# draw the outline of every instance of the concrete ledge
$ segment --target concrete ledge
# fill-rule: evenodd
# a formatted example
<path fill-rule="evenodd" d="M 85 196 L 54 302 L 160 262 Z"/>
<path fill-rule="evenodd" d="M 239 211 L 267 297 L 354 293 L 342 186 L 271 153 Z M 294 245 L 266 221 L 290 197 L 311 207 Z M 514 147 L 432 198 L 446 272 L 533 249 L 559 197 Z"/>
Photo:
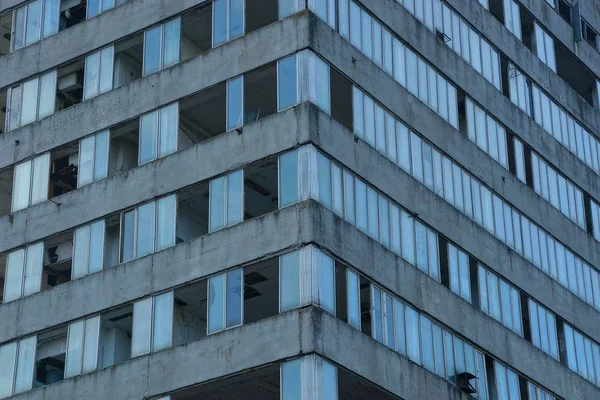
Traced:
<path fill-rule="evenodd" d="M 298 247 L 303 243 L 310 242 L 313 229 L 312 219 L 319 205 L 309 202 L 286 208 L 195 239 L 147 256 L 80 278 L 33 295 L 0 305 L 0 343 L 25 336 L 52 327 L 61 325 L 135 300 L 156 292 L 161 291 L 196 280 L 229 268 L 257 260 L 270 258 L 286 249 Z M 243 252 L 231 250 L 243 248 Z M 286 232 L 286 236 L 279 233 Z"/>
<path fill-rule="evenodd" d="M 600 123 L 598 110 L 583 99 L 570 85 L 554 72 L 518 39 L 497 19 L 489 12 L 482 7 L 473 7 L 471 0 L 447 0 L 449 4 L 471 23 L 477 31 L 489 40 L 501 52 L 505 55 L 530 77 L 539 86 L 550 93 L 554 100 L 561 105 L 591 130 L 594 135 L 598 138 Z M 573 56 L 578 57 L 577 61 L 583 64 L 597 76 L 600 76 L 600 53 L 594 51 L 590 53 L 578 51 L 572 47 L 567 47 Z M 559 27 L 565 23 L 569 34 L 568 39 L 573 44 L 573 31 L 570 25 L 565 22 L 559 14 L 544 2 L 536 2 L 536 7 L 548 9 L 548 16 L 552 15 L 552 23 Z M 591 50 L 591 47 L 585 42 L 581 43 Z"/>
<path fill-rule="evenodd" d="M 432 142 L 439 148 L 508 201 L 569 247 L 596 266 L 600 265 L 600 244 L 532 190 L 521 182 L 512 174 L 497 163 L 464 136 L 457 131 L 359 52 L 352 46 L 323 23 L 317 23 L 318 37 L 315 50 L 354 82 L 361 82 L 363 89 L 381 102 L 408 124 Z M 586 170 L 594 176 L 589 176 L 589 186 L 594 188 L 593 194 L 600 194 L 600 187 L 596 184 L 598 177 L 590 170 Z M 350 137 L 343 139 L 347 147 L 338 147 L 342 150 L 355 146 Z M 322 130 L 327 133 L 331 129 L 339 129 L 332 126 Z M 500 98 L 504 97 L 489 85 Z M 321 140 L 326 137 L 320 134 Z M 355 64 L 351 60 L 358 60 Z M 337 144 L 332 146 L 338 148 Z"/>
<path fill-rule="evenodd" d="M 315 240 L 346 262 L 380 284 L 387 284 L 389 290 L 404 299 L 473 343 L 479 348 L 508 364 L 513 368 L 564 398 L 597 398 L 600 394 L 600 389 L 573 372 L 555 360 L 462 299 L 449 290 L 368 237 L 364 234 L 329 211 L 322 208 L 320 221 L 315 221 L 315 225 L 322 228 Z M 373 347 L 366 344 L 348 344 L 341 341 L 336 347 L 370 349 Z M 383 366 L 378 366 L 374 375 L 385 374 L 382 370 Z M 365 369 L 374 367 L 365 365 Z M 422 398 L 409 396 L 405 398 Z"/>
<path fill-rule="evenodd" d="M 12 220 L 8 215 L 0 218 L 0 232 L 11 232 L 0 239 L 0 252 L 42 239 L 112 213 L 117 212 L 147 200 L 182 189 L 197 182 L 205 181 L 220 174 L 240 168 L 247 164 L 281 152 L 308 141 L 310 130 L 308 126 L 312 111 L 310 107 L 301 105 L 295 108 L 268 117 L 244 128 L 242 136 L 235 131 L 223 134 L 184 150 L 101 181 L 96 182 L 60 196 L 54 199 L 60 206 L 50 201 L 43 202 L 13 214 Z"/>
<path fill-rule="evenodd" d="M 382 192 L 412 212 L 416 212 L 420 219 L 502 276 L 565 319 L 600 342 L 600 328 L 596 322 L 598 313 L 568 290 L 552 279 L 494 237 L 444 200 L 436 195 L 364 142 L 355 143 L 351 134 L 332 120 L 327 127 L 327 118 L 322 118 L 319 122 L 320 128 L 329 134 L 318 138 L 314 143 L 327 153 L 376 187 Z M 322 226 L 335 225 L 335 230 L 322 235 L 323 239 L 329 237 L 336 240 L 347 237 L 342 233 L 334 233 L 342 229 L 337 222 L 322 222 Z M 345 245 L 360 248 L 356 238 Z M 377 280 L 382 283 L 391 282 L 393 277 Z M 357 266 L 364 265 L 364 261 L 351 264 Z M 371 254 L 371 250 L 365 249 L 365 254 Z"/>
<path fill-rule="evenodd" d="M 202 54 L 189 60 L 146 77 L 135 81 L 128 85 L 114 90 L 56 113 L 40 121 L 28 125 L 0 136 L 0 169 L 32 156 L 46 151 L 139 116 L 160 106 L 175 101 L 233 77 L 274 61 L 309 46 L 310 39 L 310 19 L 307 11 L 272 24 Z"/>
<path fill-rule="evenodd" d="M 170 17 L 177 15 L 190 8 L 203 3 L 208 0 L 179 0 L 175 2 L 160 0 L 130 0 L 129 2 L 99 15 L 24 48 L 0 57 L 0 68 L 3 72 L 0 76 L 0 88 L 4 88 L 22 80 L 58 66 L 132 34 Z"/>

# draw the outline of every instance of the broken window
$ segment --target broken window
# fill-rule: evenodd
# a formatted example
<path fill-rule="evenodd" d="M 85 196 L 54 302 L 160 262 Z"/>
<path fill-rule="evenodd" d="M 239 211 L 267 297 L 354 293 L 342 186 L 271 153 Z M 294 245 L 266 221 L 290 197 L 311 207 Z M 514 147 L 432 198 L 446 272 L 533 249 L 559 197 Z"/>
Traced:
<path fill-rule="evenodd" d="M 139 140 L 139 163 L 140 165 L 160 157 L 163 157 L 176 151 L 178 139 L 178 119 L 179 111 L 178 102 L 151 112 L 140 117 Z"/>
<path fill-rule="evenodd" d="M 64 377 L 67 378 L 97 370 L 99 340 L 100 316 L 94 317 L 85 319 L 70 324 L 68 328 L 68 334 L 66 354 L 65 371 Z"/>
<path fill-rule="evenodd" d="M 139 119 L 135 119 L 111 128 L 109 138 L 110 144 L 106 147 L 109 152 L 108 161 L 108 175 L 109 177 L 119 173 L 125 172 L 130 170 L 138 165 L 139 129 Z M 97 157 L 94 152 L 94 175 L 98 177 L 101 176 L 102 168 L 96 169 L 96 163 Z M 101 138 L 96 138 L 94 151 L 96 152 L 99 148 L 104 146 Z M 82 177 L 89 177 L 88 169 L 82 163 L 81 170 Z"/>
<path fill-rule="evenodd" d="M 57 76 L 57 84 L 55 89 L 56 93 L 56 98 L 57 110 L 63 110 L 81 102 L 83 100 L 85 68 L 85 58 L 81 57 L 58 69 Z"/>
<path fill-rule="evenodd" d="M 106 178 L 108 175 L 110 136 L 109 130 L 106 130 L 81 140 L 79 146 L 79 157 L 77 167 L 77 187 L 81 187 L 87 184 Z"/>
<path fill-rule="evenodd" d="M 135 357 L 171 347 L 172 343 L 173 321 L 173 291 L 171 291 L 136 302 L 133 306 L 133 327 L 131 344 L 131 357 Z"/>
<path fill-rule="evenodd" d="M 101 315 L 100 330 L 100 342 L 98 352 L 98 369 L 106 368 L 126 361 L 131 358 L 131 350 L 133 315 L 133 305 L 129 305 L 122 308 L 105 313 Z"/>
<path fill-rule="evenodd" d="M 67 326 L 42 333 L 37 335 L 37 347 L 35 351 L 35 371 L 34 386 L 39 387 L 55 383 L 64 379 L 65 363 L 65 359 L 67 348 Z"/>
<path fill-rule="evenodd" d="M 181 23 L 181 18 L 177 18 L 170 21 L 145 31 L 144 38 L 143 75 L 145 76 L 157 72 L 162 69 L 166 68 L 179 62 L 180 56 L 180 45 Z"/>
<path fill-rule="evenodd" d="M 171 246 L 175 244 L 175 206 L 176 200 L 175 195 L 171 195 L 152 202 L 144 204 L 122 214 L 122 223 L 121 260 L 124 262 L 146 255 L 158 250 Z"/>
<path fill-rule="evenodd" d="M 34 78 L 16 86 L 11 87 L 8 91 L 8 99 L 6 109 L 5 131 L 10 131 L 33 122 L 44 118 L 54 113 L 55 109 L 56 87 L 57 72 L 53 71 L 38 77 Z"/>
<path fill-rule="evenodd" d="M 129 83 L 142 77 L 144 42 L 144 35 L 140 33 L 128 38 L 122 40 L 114 44 L 113 88 L 117 88 L 129 84 Z"/>
<path fill-rule="evenodd" d="M 174 345 L 189 343 L 207 335 L 244 324 L 255 322 L 278 314 L 278 295 L 279 291 L 278 264 L 277 257 L 203 279 L 197 283 L 180 288 L 175 291 L 174 328 Z"/>
<path fill-rule="evenodd" d="M 34 366 L 34 361 L 36 346 L 36 336 L 32 336 L 27 338 L 0 346 L 0 398 L 10 397 L 13 394 L 21 393 L 32 389 Z"/>
<path fill-rule="evenodd" d="M 25 248 L 14 251 L 8 254 L 6 264 L 3 302 L 11 301 L 40 291 L 41 287 L 43 262 L 44 246 L 44 242 L 39 242 Z"/>
<path fill-rule="evenodd" d="M 86 57 L 85 66 L 83 99 L 85 100 L 90 99 L 111 90 L 113 86 L 114 47 L 112 45 L 108 47 L 91 54 Z"/>
<path fill-rule="evenodd" d="M 44 253 L 42 281 L 41 290 L 45 290 L 66 282 L 70 281 L 72 272 L 73 240 L 73 231 L 67 231 L 53 236 L 44 240 Z"/>
<path fill-rule="evenodd" d="M 241 36 L 244 34 L 244 18 L 245 12 L 244 8 L 245 0 L 215 0 L 213 3 L 213 48 L 224 43 Z"/>
<path fill-rule="evenodd" d="M 105 222 L 103 219 L 75 229 L 74 238 L 73 262 L 72 273 L 72 280 L 101 270 L 102 270 L 104 265 Z"/>
<path fill-rule="evenodd" d="M 61 147 L 51 152 L 51 161 L 49 183 L 49 198 L 53 198 L 77 189 L 78 173 L 78 151 L 79 147 L 76 142 Z"/>
<path fill-rule="evenodd" d="M 177 202 L 176 239 L 177 243 L 185 242 L 208 233 L 209 219 L 209 205 L 208 182 L 193 186 L 177 193 Z"/>

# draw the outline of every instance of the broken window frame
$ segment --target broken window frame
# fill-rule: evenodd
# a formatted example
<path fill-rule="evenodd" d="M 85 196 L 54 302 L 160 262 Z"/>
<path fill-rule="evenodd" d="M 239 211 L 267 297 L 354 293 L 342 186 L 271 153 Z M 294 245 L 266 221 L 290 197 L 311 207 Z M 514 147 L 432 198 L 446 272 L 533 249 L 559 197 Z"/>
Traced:
<path fill-rule="evenodd" d="M 15 51 L 21 49 L 59 32 L 60 8 L 60 0 L 35 0 L 13 11 L 13 16 L 11 34 L 11 43 L 10 47 L 11 51 Z M 39 3 L 39 27 L 37 27 L 36 37 L 31 41 L 27 43 L 27 19 L 29 15 L 30 7 L 33 7 L 35 3 Z M 19 47 L 16 42 L 17 30 L 22 30 L 22 43 Z M 18 29 L 18 25 L 20 18 L 18 13 L 23 12 L 22 22 L 23 24 L 22 29 Z"/>
<path fill-rule="evenodd" d="M 131 345 L 131 358 L 137 357 L 163 350 L 172 347 L 173 341 L 174 291 L 168 291 L 133 303 L 133 315 Z M 163 336 L 158 334 L 159 330 L 164 329 Z M 163 310 L 162 306 L 166 306 Z"/>
<path fill-rule="evenodd" d="M 69 324 L 67 336 L 67 343 L 65 361 L 64 379 L 88 373 L 97 370 L 98 362 L 100 331 L 100 314 L 93 317 L 80 320 Z"/>
<path fill-rule="evenodd" d="M 43 270 L 44 246 L 44 242 L 40 241 L 23 248 L 14 251 L 8 254 L 7 259 L 4 288 L 3 303 L 5 303 L 39 292 L 41 289 Z M 7 291 L 9 287 L 12 287 L 11 291 Z M 8 275 L 14 275 L 11 279 Z M 14 283 L 18 285 L 15 289 Z"/>
<path fill-rule="evenodd" d="M 177 203 L 176 194 L 172 194 L 156 200 L 148 202 L 122 212 L 121 217 L 120 246 L 120 252 L 119 257 L 121 263 L 127 262 L 147 255 L 171 246 L 175 245 L 176 237 Z M 153 207 L 152 230 L 152 244 L 151 249 L 143 254 L 138 254 L 138 245 L 139 239 L 138 235 L 139 227 L 139 211 L 141 208 L 150 205 Z M 173 233 L 171 242 L 159 243 L 159 233 L 162 225 L 159 218 L 160 205 L 173 201 L 173 219 L 171 228 Z M 125 241 L 127 240 L 125 230 L 128 228 L 126 220 L 126 216 L 133 212 L 133 217 L 131 229 L 131 258 L 125 258 Z"/>
<path fill-rule="evenodd" d="M 179 101 L 142 115 L 139 120 L 138 166 L 140 166 L 176 152 L 178 148 L 179 114 Z M 148 157 L 142 155 L 144 137 L 147 143 L 153 147 Z M 149 120 L 149 128 L 153 131 L 149 134 L 148 128 L 144 129 L 144 123 Z"/>
<path fill-rule="evenodd" d="M 53 114 L 56 109 L 57 69 L 9 88 L 7 92 L 7 99 L 5 123 L 5 132 L 8 132 L 42 119 Z M 24 121 L 23 120 L 24 100 L 35 103 L 33 119 Z M 26 85 L 35 83 L 36 90 L 34 98 L 29 99 L 25 99 L 23 95 L 25 90 Z M 13 105 L 13 96 L 16 92 L 18 96 L 18 105 Z M 50 106 L 50 98 L 52 102 L 52 106 Z"/>
<path fill-rule="evenodd" d="M 240 37 L 245 34 L 245 18 L 246 4 L 245 0 L 214 0 L 212 3 L 212 49 Z M 225 35 L 223 38 L 215 39 L 218 35 L 222 35 L 223 32 L 217 32 L 218 25 L 216 16 L 217 14 L 217 7 L 222 3 L 224 3 L 225 9 L 225 27 L 224 31 Z M 235 9 L 234 2 L 241 6 L 240 14 L 241 18 L 241 31 L 236 31 L 232 29 L 233 25 L 231 24 L 232 10 Z"/>
<path fill-rule="evenodd" d="M 82 101 L 89 100 L 113 89 L 114 59 L 114 45 L 110 45 L 85 57 L 84 73 L 83 96 Z"/>
<path fill-rule="evenodd" d="M 154 26 L 144 31 L 144 40 L 142 66 L 142 77 L 147 76 L 179 63 L 181 56 L 181 16 L 177 17 L 165 22 Z M 158 53 L 158 60 L 156 60 L 158 65 L 149 65 L 151 58 L 148 58 L 149 52 L 149 34 L 157 29 L 160 29 L 160 37 L 157 49 L 153 49 L 151 50 Z M 176 38 L 175 36 L 169 39 L 167 35 L 171 28 L 175 28 L 178 33 Z M 176 58 L 174 50 L 166 47 L 170 43 L 177 44 L 176 55 Z M 165 55 L 171 54 L 173 57 L 165 62 Z M 156 54 L 154 54 L 152 58 L 156 58 Z"/>
<path fill-rule="evenodd" d="M 105 220 L 102 219 L 75 229 L 73 237 L 73 256 L 71 272 L 71 279 L 76 279 L 102 270 L 104 263 L 104 245 L 106 233 Z M 79 260 L 81 256 L 84 256 L 83 261 Z M 94 254 L 98 255 L 98 258 L 93 257 Z M 81 261 L 81 266 L 78 265 Z"/>
<path fill-rule="evenodd" d="M 48 198 L 50 173 L 50 153 L 46 153 L 32 159 L 15 165 L 13 184 L 13 193 L 11 201 L 11 213 L 25 209 L 31 206 L 46 201 Z M 24 179 L 25 182 L 20 182 L 20 168 L 26 168 Z M 27 201 L 20 202 L 27 196 Z"/>

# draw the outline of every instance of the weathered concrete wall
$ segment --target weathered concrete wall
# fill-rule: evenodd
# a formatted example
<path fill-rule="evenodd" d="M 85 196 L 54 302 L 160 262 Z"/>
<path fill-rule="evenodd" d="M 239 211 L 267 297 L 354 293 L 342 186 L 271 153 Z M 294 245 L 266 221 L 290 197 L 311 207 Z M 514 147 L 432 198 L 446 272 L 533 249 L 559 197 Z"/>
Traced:
<path fill-rule="evenodd" d="M 554 236 L 594 265 L 600 265 L 600 244 L 514 176 L 448 124 L 341 37 L 334 33 L 325 23 L 317 23 L 319 41 L 315 41 L 315 50 L 339 70 L 355 82 L 360 82 L 362 88 L 381 102 L 410 126 L 423 135 L 443 151 L 504 198 L 523 212 Z M 598 176 L 589 170 L 589 186 L 594 188 L 594 193 L 600 194 L 597 182 Z M 500 100 L 505 100 L 513 107 L 511 103 L 486 82 L 481 89 L 490 88 Z M 474 80 L 478 77 L 484 79 L 472 69 L 469 79 Z M 554 150 L 558 151 L 560 146 L 553 140 L 547 145 L 555 145 Z M 359 170 L 378 171 L 369 166 L 365 166 Z M 343 154 L 349 147 L 339 147 Z M 535 123 L 528 118 L 522 122 Z"/>
<path fill-rule="evenodd" d="M 0 169 L 27 158 L 33 156 L 139 116 L 158 107 L 180 99 L 253 69 L 264 65 L 307 47 L 309 43 L 309 26 L 310 20 L 307 11 L 256 31 L 160 72 L 135 81 L 128 85 L 109 92 L 56 113 L 40 121 L 28 125 L 0 136 Z"/>
<path fill-rule="evenodd" d="M 472 0 L 448 0 L 448 3 L 472 24 L 478 32 L 488 39 L 499 51 L 505 55 L 539 86 L 549 93 L 561 105 L 598 136 L 600 120 L 596 109 L 588 103 L 570 86 L 544 63 L 506 28 L 500 21 L 482 7 L 473 7 Z M 573 39 L 573 29 L 563 18 L 544 1 L 528 1 L 528 3 L 543 14 L 542 26 L 546 22 L 551 25 L 543 27 L 548 30 L 553 26 L 560 33 L 559 37 L 565 40 L 572 54 L 578 54 L 581 62 L 597 76 L 600 76 L 600 54 L 584 41 L 576 45 Z"/>
<path fill-rule="evenodd" d="M 0 58 L 0 88 L 6 87 L 27 78 L 56 67 L 137 32 L 141 32 L 145 28 L 207 1 L 208 0 L 181 0 L 175 1 L 153 0 L 130 0 L 129 2 L 99 15 L 24 48 L 11 53 Z M 0 1 L 0 13 L 3 5 Z"/>
<path fill-rule="evenodd" d="M 235 131 L 223 134 L 192 147 L 104 180 L 93 183 L 58 197 L 53 200 L 61 205 L 48 201 L 38 204 L 13 214 L 12 219 L 8 215 L 0 218 L 0 232 L 11 232 L 0 237 L 0 252 L 42 239 L 93 220 L 165 194 L 168 194 L 198 182 L 205 181 L 222 173 L 238 169 L 249 163 L 263 159 L 308 141 L 310 108 L 305 105 L 271 116 L 245 127 L 242 136 Z"/>

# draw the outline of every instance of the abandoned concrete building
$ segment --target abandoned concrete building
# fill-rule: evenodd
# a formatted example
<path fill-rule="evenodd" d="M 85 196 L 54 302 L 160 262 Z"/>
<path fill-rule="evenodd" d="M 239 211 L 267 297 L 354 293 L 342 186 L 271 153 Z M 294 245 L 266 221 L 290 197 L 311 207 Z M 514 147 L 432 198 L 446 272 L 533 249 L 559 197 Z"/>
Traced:
<path fill-rule="evenodd" d="M 0 0 L 0 399 L 39 400 L 255 400 L 366 400 L 375 399 L 588 400 L 600 397 L 600 2 L 589 0 Z"/>

